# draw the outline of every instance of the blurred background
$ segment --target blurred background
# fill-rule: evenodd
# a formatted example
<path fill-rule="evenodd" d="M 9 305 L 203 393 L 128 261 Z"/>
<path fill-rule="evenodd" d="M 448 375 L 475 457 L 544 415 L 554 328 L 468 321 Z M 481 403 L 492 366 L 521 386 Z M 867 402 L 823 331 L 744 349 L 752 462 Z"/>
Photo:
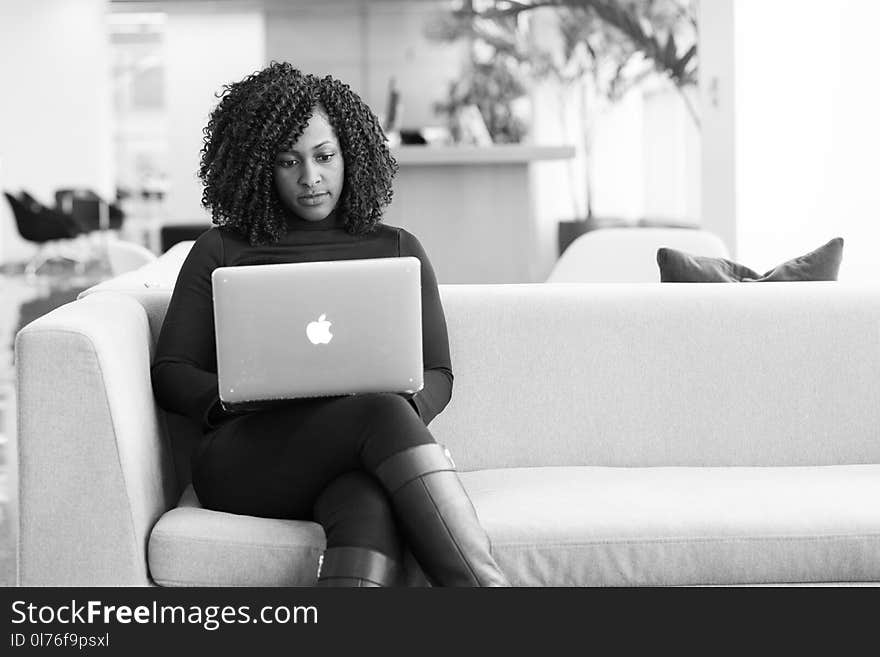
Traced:
<path fill-rule="evenodd" d="M 543 281 L 559 253 L 559 223 L 590 219 L 594 225 L 637 224 L 698 225 L 719 234 L 735 257 L 759 271 L 839 234 L 848 238 L 843 276 L 871 276 L 877 213 L 872 192 L 880 134 L 876 119 L 880 103 L 870 46 L 880 7 L 871 0 L 711 0 L 560 0 L 549 7 L 485 0 L 47 0 L 36 2 L 0 0 L 0 66 L 5 93 L 0 108 L 0 186 L 9 193 L 25 192 L 44 205 L 56 208 L 58 190 L 91 191 L 126 216 L 116 235 L 161 253 L 163 227 L 209 225 L 195 174 L 204 125 L 219 88 L 275 60 L 285 60 L 306 71 L 331 74 L 349 83 L 372 107 L 398 142 L 403 171 L 388 221 L 431 232 L 433 223 L 410 226 L 424 209 L 418 178 L 473 174 L 523 163 L 530 190 L 516 201 L 529 204 L 521 225 L 509 224 L 495 210 L 495 231 L 517 230 L 523 240 L 500 245 L 516 247 L 519 266 L 456 281 L 450 262 L 446 282 Z M 21 261 L 36 249 L 16 228 L 7 203 L 1 203 L 0 262 Z M 454 143 L 479 147 L 520 145 L 508 153 L 425 153 L 429 148 Z M 477 198 L 465 198 L 444 208 L 494 213 Z M 501 259 L 511 254 L 491 251 L 481 257 Z"/>
<path fill-rule="evenodd" d="M 700 228 L 720 237 L 733 258 L 760 272 L 840 235 L 846 242 L 840 280 L 877 279 L 880 84 L 873 47 L 880 6 L 876 0 L 562 0 L 552 2 L 463 0 L 0 0 L 0 260 L 0 447 L 15 434 L 11 340 L 19 327 L 100 280 L 143 264 L 181 240 L 191 239 L 210 226 L 196 173 L 204 128 L 219 89 L 277 59 L 306 71 L 339 77 L 359 93 L 380 117 L 401 168 L 386 221 L 414 231 L 431 257 L 441 283 L 531 283 L 545 281 L 568 242 L 586 232 L 608 226 Z M 11 582 L 10 512 L 0 520 L 0 583 Z M 8 508 L 11 488 L 0 469 L 0 501 Z"/>
<path fill-rule="evenodd" d="M 603 18 L 582 2 L 560 3 L 560 7 L 509 13 L 506 3 L 394 0 L 165 0 L 46 0 L 36 3 L 0 0 L 3 41 L 0 52 L 8 99 L 0 123 L 0 183 L 5 190 L 23 190 L 50 206 L 58 189 L 88 189 L 126 213 L 120 236 L 160 253 L 163 227 L 208 226 L 196 173 L 203 129 L 219 89 L 275 60 L 288 61 L 305 71 L 333 75 L 349 83 L 383 120 L 398 148 L 402 171 L 387 221 L 420 230 L 429 244 L 437 240 L 428 221 L 412 227 L 413 214 L 424 211 L 420 180 L 475 175 L 498 187 L 487 167 L 502 177 L 516 164 L 523 179 L 507 177 L 503 182 L 529 183 L 528 194 L 510 194 L 519 225 L 492 216 L 495 231 L 516 230 L 517 268 L 499 267 L 497 282 L 543 281 L 558 255 L 557 223 L 594 217 L 597 221 L 634 224 L 641 220 L 699 224 L 701 173 L 696 52 L 678 80 L 670 69 L 697 43 L 697 4 L 689 0 L 599 3 L 633 10 Z M 32 245 L 21 242 L 12 222 L 6 220 L 0 253 L 3 260 L 20 259 Z M 426 147 L 448 145 L 481 147 L 521 145 L 504 153 L 422 153 Z M 443 202 L 447 210 L 491 214 L 494 206 L 477 197 Z M 454 281 L 458 263 L 439 263 L 451 283 L 494 279 L 492 273 Z M 678 37 L 669 63 L 663 50 L 671 33 Z M 644 27 L 636 38 L 625 30 L 627 18 Z M 482 257 L 503 260 L 510 253 L 487 253 L 483 244 Z M 500 239 L 485 230 L 480 237 Z"/>

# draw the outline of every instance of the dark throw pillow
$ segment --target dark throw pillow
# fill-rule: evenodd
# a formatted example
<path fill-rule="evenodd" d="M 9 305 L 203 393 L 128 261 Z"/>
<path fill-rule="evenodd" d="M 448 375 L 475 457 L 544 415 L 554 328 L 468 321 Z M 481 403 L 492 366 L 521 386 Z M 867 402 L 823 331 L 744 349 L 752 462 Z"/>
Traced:
<path fill-rule="evenodd" d="M 781 264 L 761 275 L 742 265 L 726 259 L 697 256 L 673 249 L 664 247 L 657 250 L 657 261 L 661 276 L 661 282 L 762 282 L 785 281 L 836 281 L 842 258 L 843 238 L 837 237 L 812 252 Z"/>

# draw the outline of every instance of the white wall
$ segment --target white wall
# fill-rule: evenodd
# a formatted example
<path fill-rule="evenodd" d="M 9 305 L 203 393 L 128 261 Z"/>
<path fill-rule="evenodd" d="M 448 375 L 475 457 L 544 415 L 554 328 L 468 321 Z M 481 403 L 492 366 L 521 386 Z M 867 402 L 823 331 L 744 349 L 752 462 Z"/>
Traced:
<path fill-rule="evenodd" d="M 217 101 L 215 94 L 221 90 L 223 85 L 240 79 L 265 66 L 265 25 L 262 10 L 204 13 L 183 9 L 169 12 L 166 25 L 165 44 L 168 144 L 168 161 L 167 165 L 169 189 L 165 207 L 165 223 L 210 222 L 210 214 L 201 207 L 202 185 L 196 175 L 203 138 L 202 132 Z"/>
<path fill-rule="evenodd" d="M 699 0 L 699 42 L 698 46 L 700 89 L 699 109 L 701 118 L 701 227 L 720 236 L 734 258 L 737 253 L 735 127 L 736 104 L 735 91 L 736 87 L 733 25 L 735 0 Z"/>
<path fill-rule="evenodd" d="M 403 2 L 399 0 L 334 0 L 321 3 L 307 2 L 287 6 L 271 4 L 267 8 L 266 31 L 267 60 L 287 61 L 304 71 L 319 74 L 329 74 L 348 83 L 380 116 L 385 114 L 390 77 L 395 76 L 402 101 L 402 128 L 443 124 L 433 112 L 432 104 L 445 99 L 448 83 L 460 74 L 465 52 L 463 44 L 446 44 L 429 41 L 424 34 L 425 26 L 434 13 L 448 4 L 437 0 Z"/>
<path fill-rule="evenodd" d="M 465 43 L 445 44 L 428 40 L 424 34 L 426 24 L 437 10 L 447 6 L 447 2 L 432 0 L 404 3 L 386 0 L 371 0 L 367 17 L 367 51 L 369 58 L 366 101 L 379 113 L 384 113 L 390 75 L 396 77 L 402 103 L 401 124 L 403 128 L 445 124 L 445 119 L 436 115 L 433 110 L 433 103 L 446 100 L 449 83 L 460 76 L 463 64 L 468 57 Z"/>
<path fill-rule="evenodd" d="M 878 278 L 877 254 L 880 249 L 880 206 L 877 194 L 880 145 L 880 78 L 877 72 L 876 27 L 880 22 L 880 3 L 875 0 L 736 0 L 734 27 L 736 78 L 736 229 L 739 259 L 759 272 L 810 250 L 838 235 L 846 239 L 840 279 Z"/>
<path fill-rule="evenodd" d="M 288 7 L 270 5 L 266 14 L 266 61 L 285 61 L 303 71 L 320 75 L 328 74 L 348 83 L 354 91 L 364 97 L 366 90 L 366 35 L 364 27 L 364 4 L 356 0 L 328 2 L 322 5 L 310 3 Z"/>
<path fill-rule="evenodd" d="M 634 222 L 645 215 L 645 167 L 643 142 L 644 130 L 644 105 L 641 93 L 631 92 L 597 117 L 591 165 L 593 185 L 593 211 L 595 216 L 600 218 L 619 219 Z"/>
<path fill-rule="evenodd" d="M 699 224 L 702 215 L 701 200 L 701 128 L 689 112 L 682 95 L 671 83 L 665 80 L 657 80 L 652 88 L 645 89 L 642 94 L 642 189 L 642 213 L 647 219 Z M 696 90 L 690 88 L 683 91 L 692 99 L 693 106 L 699 106 Z"/>
<path fill-rule="evenodd" d="M 111 102 L 109 90 L 109 47 L 104 18 L 108 0 L 42 0 L 35 2 L 0 0 L 0 79 L 3 83 L 3 98 L 0 104 L 0 187 L 15 190 L 23 187 L 45 203 L 54 203 L 54 189 L 69 187 L 89 187 L 108 197 L 113 195 L 113 168 L 111 152 Z M 19 258 L 33 249 L 24 247 L 8 221 L 0 221 L 0 261 Z M 10 218 L 3 198 L 0 220 Z"/>

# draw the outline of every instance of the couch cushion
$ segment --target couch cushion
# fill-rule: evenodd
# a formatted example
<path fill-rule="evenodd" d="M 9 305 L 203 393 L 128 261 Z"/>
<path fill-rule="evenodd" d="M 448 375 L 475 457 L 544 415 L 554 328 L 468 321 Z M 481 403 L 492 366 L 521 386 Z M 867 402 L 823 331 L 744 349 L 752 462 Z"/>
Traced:
<path fill-rule="evenodd" d="M 162 586 L 313 586 L 316 580 L 318 559 L 325 547 L 325 536 L 322 528 L 316 522 L 269 519 L 210 511 L 202 508 L 192 486 L 187 486 L 177 507 L 163 515 L 152 530 L 148 550 L 150 575 L 154 582 Z M 407 586 L 422 587 L 429 585 L 423 573 L 409 550 L 404 547 L 402 580 Z"/>
<path fill-rule="evenodd" d="M 656 255 L 662 282 L 696 283 L 705 282 L 771 282 L 794 281 L 836 281 L 842 258 L 843 239 L 838 237 L 809 253 L 783 263 L 768 271 L 762 275 L 740 264 L 727 259 L 693 255 L 673 248 L 659 248 Z"/>
<path fill-rule="evenodd" d="M 605 586 L 880 581 L 880 465 L 760 468 L 642 468 L 552 467 L 499 469 L 461 473 L 461 477 L 490 536 L 496 560 L 515 586 Z M 159 585 L 189 585 L 308 586 L 314 583 L 318 557 L 324 546 L 323 530 L 313 522 L 273 520 L 202 510 L 190 487 L 177 508 L 165 514 L 154 528 L 149 545 L 150 574 Z M 417 567 L 407 555 L 410 584 L 421 584 Z"/>
<path fill-rule="evenodd" d="M 827 581 L 880 581 L 880 465 L 736 468 L 636 468 L 558 467 L 499 469 L 462 473 L 462 478 L 492 541 L 494 557 L 515 586 L 538 586 L 730 584 Z"/>
<path fill-rule="evenodd" d="M 150 575 L 156 583 L 165 586 L 309 586 L 315 582 L 319 555 L 324 551 L 325 539 L 323 529 L 315 522 L 270 519 L 216 512 L 201 508 L 192 487 L 187 487 L 177 507 L 164 514 L 153 528 L 149 541 L 148 556 Z"/>

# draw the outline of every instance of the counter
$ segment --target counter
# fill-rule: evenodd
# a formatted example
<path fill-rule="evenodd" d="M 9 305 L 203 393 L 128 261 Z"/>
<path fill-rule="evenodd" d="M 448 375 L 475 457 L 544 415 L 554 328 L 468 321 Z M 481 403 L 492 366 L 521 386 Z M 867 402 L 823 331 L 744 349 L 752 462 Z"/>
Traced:
<path fill-rule="evenodd" d="M 574 156 L 574 148 L 569 146 L 496 145 L 489 147 L 401 146 L 393 151 L 400 168 L 394 187 L 394 199 L 386 214 L 385 223 L 403 227 L 417 236 L 431 259 L 440 283 L 518 283 L 539 282 L 536 230 L 529 168 L 536 161 L 566 159 Z"/>

